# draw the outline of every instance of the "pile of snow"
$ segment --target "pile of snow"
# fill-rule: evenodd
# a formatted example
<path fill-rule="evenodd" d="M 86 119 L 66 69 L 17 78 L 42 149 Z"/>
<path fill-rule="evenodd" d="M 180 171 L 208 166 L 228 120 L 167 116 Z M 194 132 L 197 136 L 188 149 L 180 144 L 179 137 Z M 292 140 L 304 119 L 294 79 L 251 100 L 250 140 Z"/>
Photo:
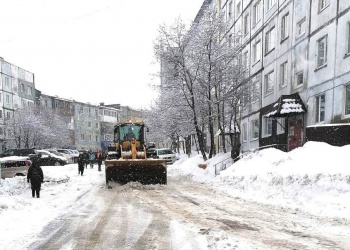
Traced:
<path fill-rule="evenodd" d="M 261 150 L 247 155 L 215 176 L 215 164 L 230 157 L 230 153 L 218 155 L 205 162 L 208 167 L 204 170 L 198 167 L 198 163 L 203 163 L 203 158 L 199 155 L 190 158 L 184 157 L 182 161 L 169 167 L 168 173 L 172 175 L 190 175 L 193 180 L 208 184 L 217 192 L 247 200 L 289 208 L 298 209 L 318 215 L 350 219 L 350 179 L 350 169 L 348 157 L 350 146 L 337 147 L 321 142 L 307 142 L 304 146 L 289 152 L 285 152 L 272 148 Z"/>

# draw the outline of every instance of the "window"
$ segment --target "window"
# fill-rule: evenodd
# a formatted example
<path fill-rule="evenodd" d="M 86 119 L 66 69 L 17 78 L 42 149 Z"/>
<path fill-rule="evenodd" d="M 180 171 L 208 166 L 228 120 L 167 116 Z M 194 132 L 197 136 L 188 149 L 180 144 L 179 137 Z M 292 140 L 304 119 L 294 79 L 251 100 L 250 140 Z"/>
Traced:
<path fill-rule="evenodd" d="M 10 79 L 7 77 L 5 77 L 5 86 L 8 87 L 10 86 Z"/>
<path fill-rule="evenodd" d="M 99 124 L 97 123 L 95 123 L 95 128 L 98 129 L 99 128 Z"/>
<path fill-rule="evenodd" d="M 329 6 L 329 0 L 318 0 L 318 12 L 320 12 L 324 9 Z"/>
<path fill-rule="evenodd" d="M 92 109 L 88 108 L 88 114 L 90 118 L 91 116 L 91 110 Z"/>
<path fill-rule="evenodd" d="M 265 94 L 269 94 L 273 92 L 274 90 L 274 71 L 273 71 L 269 72 L 269 73 L 265 75 Z"/>
<path fill-rule="evenodd" d="M 251 99 L 253 103 L 259 100 L 260 94 L 260 77 L 258 76 L 256 76 L 252 78 L 252 84 L 251 95 Z"/>
<path fill-rule="evenodd" d="M 251 123 L 251 139 L 257 139 L 259 136 L 259 124 L 257 118 L 256 120 L 252 120 Z"/>
<path fill-rule="evenodd" d="M 327 36 L 325 36 L 323 37 L 317 41 L 317 67 L 320 67 L 326 64 L 327 62 Z"/>
<path fill-rule="evenodd" d="M 303 72 L 301 71 L 302 72 L 298 72 L 296 75 L 296 85 L 299 86 L 303 84 L 303 79 L 304 81 L 303 76 Z"/>
<path fill-rule="evenodd" d="M 95 109 L 95 118 L 99 117 L 98 116 L 98 111 L 99 110 Z"/>
<path fill-rule="evenodd" d="M 32 87 L 28 87 L 28 94 L 31 95 L 32 95 Z"/>
<path fill-rule="evenodd" d="M 232 1 L 230 1 L 228 7 L 228 16 L 230 20 L 232 17 Z"/>
<path fill-rule="evenodd" d="M 346 91 L 345 96 L 345 115 L 350 115 L 350 85 L 347 85 L 345 89 L 345 93 Z"/>
<path fill-rule="evenodd" d="M 297 23 L 297 36 L 299 37 L 303 35 L 304 33 L 305 35 L 306 29 L 306 18 L 303 18 L 302 20 Z"/>
<path fill-rule="evenodd" d="M 2 102 L 2 94 L 0 92 L 0 102 Z"/>
<path fill-rule="evenodd" d="M 243 55 L 243 69 L 244 71 L 248 70 L 249 65 L 248 56 L 248 51 L 245 51 Z"/>
<path fill-rule="evenodd" d="M 245 142 L 247 141 L 247 125 L 245 122 L 242 126 L 242 141 Z"/>
<path fill-rule="evenodd" d="M 261 19 L 261 1 L 259 1 L 254 5 L 253 10 L 253 24 L 257 24 Z"/>
<path fill-rule="evenodd" d="M 6 94 L 6 104 L 10 104 L 10 96 Z"/>
<path fill-rule="evenodd" d="M 316 96 L 316 123 L 324 122 L 325 120 L 325 96 L 323 93 L 322 95 Z"/>
<path fill-rule="evenodd" d="M 272 8 L 276 3 L 276 0 L 267 0 L 267 8 L 268 10 Z"/>
<path fill-rule="evenodd" d="M 288 69 L 287 66 L 288 65 L 287 62 L 285 62 L 280 65 L 280 87 L 286 86 L 287 84 Z"/>
<path fill-rule="evenodd" d="M 263 137 L 266 137 L 271 136 L 272 132 L 272 119 L 270 118 L 263 118 L 262 121 L 263 119 L 262 129 L 263 133 Z"/>
<path fill-rule="evenodd" d="M 81 133 L 81 141 L 84 141 L 85 140 L 85 136 L 84 133 Z"/>
<path fill-rule="evenodd" d="M 253 47 L 253 63 L 255 63 L 259 61 L 260 61 L 261 57 L 261 44 L 260 40 L 254 44 Z"/>
<path fill-rule="evenodd" d="M 89 120 L 88 125 L 88 127 L 91 128 L 91 122 Z"/>
<path fill-rule="evenodd" d="M 1 114 L 3 114 L 1 109 L 0 111 L 0 118 L 3 118 L 3 115 Z"/>
<path fill-rule="evenodd" d="M 288 38 L 288 19 L 289 13 L 288 13 L 282 17 L 281 24 L 281 41 L 283 41 Z"/>
<path fill-rule="evenodd" d="M 265 52 L 266 54 L 271 51 L 271 50 L 275 48 L 275 29 L 273 26 L 273 28 L 269 30 L 266 34 L 265 47 Z"/>
<path fill-rule="evenodd" d="M 11 112 L 6 112 L 6 118 L 9 119 L 11 118 Z"/>
<path fill-rule="evenodd" d="M 247 15 L 249 14 L 245 15 L 244 20 L 244 25 L 243 29 L 244 35 L 247 35 L 249 30 L 249 15 Z"/>
<path fill-rule="evenodd" d="M 281 134 L 285 133 L 285 118 L 278 118 L 276 119 L 277 123 L 277 134 Z"/>
<path fill-rule="evenodd" d="M 96 134 L 95 139 L 97 143 L 98 141 L 98 136 Z"/>
<path fill-rule="evenodd" d="M 237 11 L 237 18 L 241 12 L 241 2 L 238 2 L 237 5 L 237 9 L 236 7 Z"/>

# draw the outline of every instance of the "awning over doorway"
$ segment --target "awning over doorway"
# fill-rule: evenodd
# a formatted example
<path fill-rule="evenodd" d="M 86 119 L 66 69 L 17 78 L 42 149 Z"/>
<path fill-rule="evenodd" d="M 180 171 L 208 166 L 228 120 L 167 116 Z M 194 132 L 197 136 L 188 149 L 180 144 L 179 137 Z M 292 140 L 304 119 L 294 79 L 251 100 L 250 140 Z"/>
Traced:
<path fill-rule="evenodd" d="M 274 103 L 270 105 L 270 108 L 267 108 L 263 115 L 263 117 L 267 118 L 274 117 L 285 117 L 294 116 L 300 114 L 305 113 L 307 110 L 305 106 L 298 93 L 294 93 L 296 94 L 286 95 L 281 95 L 281 97 Z"/>

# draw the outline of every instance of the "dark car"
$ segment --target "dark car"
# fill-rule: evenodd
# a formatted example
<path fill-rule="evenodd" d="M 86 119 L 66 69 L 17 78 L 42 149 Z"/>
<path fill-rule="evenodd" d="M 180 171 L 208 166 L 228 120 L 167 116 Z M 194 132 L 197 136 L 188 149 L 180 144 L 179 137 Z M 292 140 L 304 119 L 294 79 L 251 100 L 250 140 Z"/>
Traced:
<path fill-rule="evenodd" d="M 56 155 L 45 150 L 36 150 L 36 153 L 40 156 L 38 160 L 37 160 L 39 165 L 42 166 L 62 166 L 67 164 L 68 163 L 66 158 L 61 156 Z"/>

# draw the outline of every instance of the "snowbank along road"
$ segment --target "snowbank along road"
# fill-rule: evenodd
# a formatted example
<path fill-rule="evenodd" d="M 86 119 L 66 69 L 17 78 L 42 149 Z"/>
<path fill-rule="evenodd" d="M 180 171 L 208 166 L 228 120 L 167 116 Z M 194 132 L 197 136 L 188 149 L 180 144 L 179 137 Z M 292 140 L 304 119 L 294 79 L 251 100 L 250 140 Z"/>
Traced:
<path fill-rule="evenodd" d="M 113 189 L 108 189 L 102 184 L 95 186 L 79 196 L 66 212 L 46 225 L 35 242 L 30 245 L 28 249 L 162 249 L 294 249 L 350 249 L 350 225 L 348 221 L 312 216 L 297 210 L 291 210 L 249 202 L 217 194 L 206 185 L 196 183 L 184 177 L 168 177 L 168 185 L 164 186 L 153 185 L 143 186 L 137 183 L 130 183 L 125 185 L 113 184 Z"/>

